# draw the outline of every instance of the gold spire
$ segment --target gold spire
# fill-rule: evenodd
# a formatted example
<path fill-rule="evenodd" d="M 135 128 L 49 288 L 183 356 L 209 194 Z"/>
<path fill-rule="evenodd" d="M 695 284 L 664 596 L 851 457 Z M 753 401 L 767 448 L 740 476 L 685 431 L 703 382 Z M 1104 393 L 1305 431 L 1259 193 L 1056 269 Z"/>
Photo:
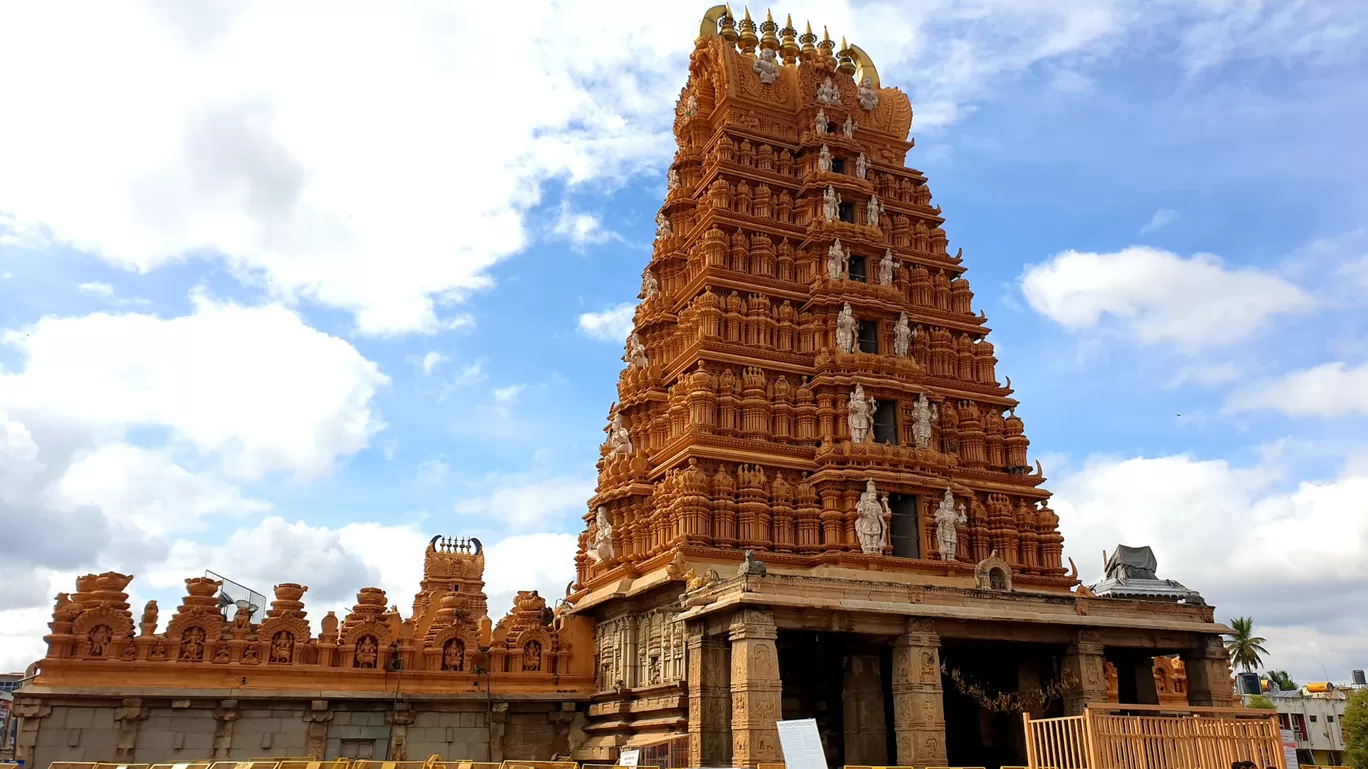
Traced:
<path fill-rule="evenodd" d="M 844 36 L 841 39 L 841 44 L 837 54 L 839 61 L 837 71 L 844 74 L 853 75 L 857 69 L 852 52 Z"/>
<path fill-rule="evenodd" d="M 735 45 L 738 40 L 738 34 L 736 28 L 736 20 L 733 12 L 728 2 L 726 6 L 726 12 L 720 22 L 720 36 L 729 43 Z"/>
<path fill-rule="evenodd" d="M 749 11 L 748 6 L 743 6 L 744 12 L 743 18 L 738 25 L 740 32 L 740 43 L 743 54 L 754 54 L 755 49 L 759 40 L 756 34 L 756 25 L 751 16 Z"/>
<path fill-rule="evenodd" d="M 766 15 L 766 20 L 760 24 L 761 37 L 760 42 L 760 48 L 775 51 L 780 50 L 780 41 L 776 34 L 779 28 L 777 23 L 775 23 L 769 10 L 767 8 Z"/>
<path fill-rule="evenodd" d="M 810 21 L 805 22 L 805 32 L 797 38 L 802 45 L 801 50 L 801 54 L 804 60 L 810 60 L 816 53 L 815 43 L 817 39 L 816 35 L 813 33 Z"/>
<path fill-rule="evenodd" d="M 831 39 L 825 24 L 823 30 L 823 36 L 822 40 L 818 45 L 818 47 L 824 55 L 830 55 L 832 50 L 835 46 L 835 44 Z"/>
<path fill-rule="evenodd" d="M 780 48 L 781 56 L 785 64 L 792 65 L 796 62 L 799 51 L 799 47 L 796 41 L 796 30 L 793 26 L 791 15 L 788 15 L 784 26 L 780 33 L 782 40 Z"/>

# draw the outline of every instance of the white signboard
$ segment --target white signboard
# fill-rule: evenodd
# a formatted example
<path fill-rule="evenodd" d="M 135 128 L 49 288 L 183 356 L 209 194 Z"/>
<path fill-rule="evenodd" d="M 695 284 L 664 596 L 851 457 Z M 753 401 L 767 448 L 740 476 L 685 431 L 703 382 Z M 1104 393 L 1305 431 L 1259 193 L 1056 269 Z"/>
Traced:
<path fill-rule="evenodd" d="M 1289 729 L 1280 729 L 1281 740 L 1286 764 L 1286 769 L 1299 769 L 1299 765 L 1297 755 L 1296 740 L 1294 732 Z"/>
<path fill-rule="evenodd" d="M 778 721 L 777 726 L 786 769 L 828 769 L 820 736 L 815 719 L 809 719 Z"/>
<path fill-rule="evenodd" d="M 618 766 L 633 767 L 638 766 L 639 756 L 640 751 L 637 749 L 624 749 L 620 751 Z"/>

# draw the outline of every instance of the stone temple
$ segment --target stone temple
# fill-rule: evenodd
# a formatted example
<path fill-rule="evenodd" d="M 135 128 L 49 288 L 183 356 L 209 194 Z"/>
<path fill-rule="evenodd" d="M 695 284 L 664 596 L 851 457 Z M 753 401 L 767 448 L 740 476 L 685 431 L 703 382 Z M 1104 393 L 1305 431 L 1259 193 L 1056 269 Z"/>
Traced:
<path fill-rule="evenodd" d="M 1021 713 L 1038 717 L 1079 713 L 1088 702 L 1222 704 L 1233 701 L 1228 662 L 1211 609 L 1192 591 L 1080 588 L 1015 406 L 1009 379 L 1001 384 L 987 327 L 924 175 L 906 165 L 913 114 L 907 95 L 886 85 L 861 48 L 714 7 L 702 22 L 673 120 L 677 143 L 613 407 L 568 593 L 552 605 L 530 590 L 496 623 L 488 615 L 479 542 L 435 538 L 425 556 L 424 579 L 406 617 L 376 588 L 363 588 L 348 616 L 306 621 L 301 584 L 278 585 L 268 611 L 221 609 L 221 584 L 208 576 L 187 579 L 187 595 L 162 627 L 154 604 L 135 623 L 122 574 L 88 575 L 57 601 L 41 673 L 16 698 L 19 756 L 40 767 L 57 760 L 144 762 L 272 756 L 494 760 L 566 758 L 611 764 L 623 748 L 641 748 L 643 766 L 747 766 L 782 762 L 775 719 L 816 718 L 830 764 L 999 767 L 1026 763 Z"/>

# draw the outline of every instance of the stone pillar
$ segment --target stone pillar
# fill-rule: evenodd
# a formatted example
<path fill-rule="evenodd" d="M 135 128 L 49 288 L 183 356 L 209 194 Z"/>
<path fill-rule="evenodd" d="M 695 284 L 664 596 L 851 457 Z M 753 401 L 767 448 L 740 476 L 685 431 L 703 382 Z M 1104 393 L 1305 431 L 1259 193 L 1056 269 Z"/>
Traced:
<path fill-rule="evenodd" d="M 1220 637 L 1215 635 L 1207 635 L 1199 638 L 1196 647 L 1180 651 L 1180 656 L 1184 663 L 1187 677 L 1187 699 L 1190 706 L 1232 706 L 1236 698 L 1231 685 L 1231 674 L 1228 654 Z"/>
<path fill-rule="evenodd" d="M 727 645 L 724 639 L 707 635 L 702 622 L 693 622 L 687 627 L 686 654 L 688 699 L 689 767 L 718 767 L 730 765 L 731 758 L 730 709 L 730 665 Z"/>
<path fill-rule="evenodd" d="M 333 717 L 328 700 L 315 700 L 311 702 L 310 710 L 304 713 L 304 719 L 307 725 L 308 752 L 311 759 L 318 760 L 325 760 L 327 732 L 329 723 Z"/>
<path fill-rule="evenodd" d="M 1064 701 L 1065 715 L 1081 715 L 1087 705 L 1092 703 L 1105 704 L 1109 700 L 1105 671 L 1104 647 L 1095 631 L 1084 630 L 1075 632 L 1074 640 L 1067 649 L 1063 667 Z"/>
<path fill-rule="evenodd" d="M 141 699 L 130 698 L 123 700 L 121 706 L 114 716 L 119 723 L 118 735 L 114 758 L 116 762 L 133 762 L 140 722 L 148 718 L 148 709 L 144 707 Z"/>
<path fill-rule="evenodd" d="M 15 760 L 23 762 L 25 766 L 36 766 L 36 749 L 39 733 L 42 723 L 51 713 L 51 706 L 36 700 L 20 700 L 14 703 L 12 711 L 13 718 L 20 719 L 17 734 Z"/>
<path fill-rule="evenodd" d="M 233 735 L 233 724 L 240 715 L 239 700 L 222 700 L 214 710 L 215 726 L 215 732 L 213 742 L 213 757 L 217 759 L 226 759 L 230 757 Z"/>
<path fill-rule="evenodd" d="M 782 688 L 775 641 L 777 634 L 772 612 L 761 609 L 744 609 L 734 614 L 730 628 L 731 652 L 731 697 L 732 767 L 753 767 L 760 763 L 783 763 L 776 724 L 781 715 Z"/>
<path fill-rule="evenodd" d="M 947 766 L 947 760 L 942 681 L 939 656 L 939 639 L 933 619 L 910 618 L 908 622 L 907 631 L 894 642 L 892 684 L 897 764 L 903 766 Z"/>
<path fill-rule="evenodd" d="M 402 702 L 395 704 L 394 708 L 386 714 L 386 722 L 391 726 L 390 733 L 390 743 L 388 753 L 388 761 L 407 761 L 407 729 L 414 721 L 416 716 L 410 703 Z"/>
<path fill-rule="evenodd" d="M 489 731 L 489 749 L 491 762 L 502 762 L 505 758 L 505 748 L 504 739 L 509 715 L 508 710 L 509 702 L 497 702 L 493 704 L 488 727 Z"/>
<path fill-rule="evenodd" d="M 847 658 L 843 689 L 844 755 L 846 765 L 882 766 L 887 764 L 887 739 L 881 665 L 877 655 L 852 655 Z"/>

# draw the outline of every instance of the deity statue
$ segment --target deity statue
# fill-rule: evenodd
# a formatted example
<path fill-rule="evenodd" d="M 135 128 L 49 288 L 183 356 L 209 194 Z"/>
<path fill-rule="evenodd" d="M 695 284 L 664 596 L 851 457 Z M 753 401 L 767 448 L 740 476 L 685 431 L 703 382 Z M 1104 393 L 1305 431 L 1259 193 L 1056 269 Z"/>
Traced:
<path fill-rule="evenodd" d="M 94 657 L 100 657 L 105 656 L 113 639 L 112 632 L 108 626 L 101 624 L 94 627 L 89 633 L 87 638 L 88 644 L 88 655 Z"/>
<path fill-rule="evenodd" d="M 643 273 L 640 298 L 647 299 L 655 297 L 659 291 L 658 281 L 649 267 Z"/>
<path fill-rule="evenodd" d="M 894 273 L 896 263 L 891 251 L 891 249 L 886 249 L 886 252 L 879 265 L 879 285 L 889 286 L 893 284 Z"/>
<path fill-rule="evenodd" d="M 696 96 L 692 93 L 690 93 L 686 101 L 685 108 L 683 114 L 685 118 L 692 118 L 697 112 L 698 106 Z"/>
<path fill-rule="evenodd" d="M 775 81 L 778 75 L 778 66 L 775 62 L 776 55 L 774 50 L 767 49 L 762 49 L 758 58 L 753 66 L 753 71 L 758 75 L 761 82 L 766 85 L 771 84 Z"/>
<path fill-rule="evenodd" d="M 911 343 L 915 337 L 915 332 L 910 326 L 906 313 L 901 313 L 894 330 L 894 346 L 895 356 L 902 358 L 908 357 Z"/>
<path fill-rule="evenodd" d="M 234 637 L 245 638 L 250 628 L 251 611 L 249 606 L 238 606 L 234 614 L 232 622 L 232 629 Z"/>
<path fill-rule="evenodd" d="M 606 452 L 606 457 L 610 458 L 619 454 L 630 454 L 634 451 L 628 430 L 625 426 L 624 419 L 621 413 L 614 415 L 607 431 L 608 435 L 604 445 Z"/>
<path fill-rule="evenodd" d="M 941 560 L 951 561 L 956 560 L 956 551 L 958 536 L 956 526 L 964 524 L 967 520 L 963 504 L 956 506 L 951 490 L 948 486 L 935 514 L 936 532 L 937 542 Z"/>
<path fill-rule="evenodd" d="M 816 98 L 819 103 L 827 105 L 839 105 L 841 101 L 840 93 L 831 78 L 827 77 L 819 87 L 816 92 Z"/>
<path fill-rule="evenodd" d="M 269 659 L 270 663 L 287 664 L 292 663 L 294 641 L 293 636 L 289 631 L 279 631 L 275 636 L 272 641 Z"/>
<path fill-rule="evenodd" d="M 867 112 L 873 112 L 874 108 L 878 107 L 878 92 L 874 88 L 874 79 L 866 75 L 859 83 L 859 108 Z"/>
<path fill-rule="evenodd" d="M 244 647 L 241 660 L 243 662 L 254 662 L 258 661 L 257 650 L 257 644 L 249 644 L 248 646 Z"/>
<path fill-rule="evenodd" d="M 836 336 L 838 348 L 844 353 L 854 353 L 858 324 L 849 304 L 845 303 L 839 313 L 837 320 Z"/>
<path fill-rule="evenodd" d="M 872 196 L 867 207 L 867 222 L 870 227 L 878 227 L 879 225 L 882 208 L 878 200 L 877 196 Z"/>
<path fill-rule="evenodd" d="M 144 635 L 152 635 L 155 631 L 158 620 L 159 609 L 156 600 L 151 600 L 146 603 L 140 624 Z"/>
<path fill-rule="evenodd" d="M 667 174 L 667 193 L 676 190 L 680 185 L 680 176 L 677 169 L 670 169 Z"/>
<path fill-rule="evenodd" d="M 842 127 L 843 136 L 848 139 L 852 139 L 855 131 L 855 125 L 851 117 L 848 115 Z"/>
<path fill-rule="evenodd" d="M 840 280 L 846 276 L 849 262 L 849 255 L 842 247 L 840 242 L 837 238 L 829 248 L 827 264 L 828 277 L 832 280 Z"/>
<path fill-rule="evenodd" d="M 372 636 L 364 636 L 358 643 L 355 651 L 354 660 L 355 667 L 364 668 L 376 668 L 378 662 L 379 650 L 377 641 Z"/>
<path fill-rule="evenodd" d="M 832 156 L 827 145 L 823 144 L 820 149 L 819 158 L 819 171 L 823 173 L 831 172 L 832 168 Z"/>
<path fill-rule="evenodd" d="M 872 398 L 867 398 L 861 385 L 857 384 L 854 391 L 849 399 L 847 407 L 848 412 L 847 420 L 852 443 L 861 444 L 869 440 L 872 429 L 874 414 L 878 406 Z"/>
<path fill-rule="evenodd" d="M 451 639 L 447 643 L 443 652 L 443 669 L 451 671 L 459 671 L 463 670 L 464 664 L 464 655 L 465 651 L 464 644 L 458 639 Z"/>
<path fill-rule="evenodd" d="M 647 367 L 648 362 L 644 345 L 637 334 L 633 333 L 628 339 L 626 345 L 626 351 L 623 357 L 624 362 L 628 364 L 629 369 L 641 369 Z"/>
<path fill-rule="evenodd" d="M 182 636 L 179 660 L 198 662 L 204 660 L 206 633 L 201 627 L 190 627 Z"/>
<path fill-rule="evenodd" d="M 615 553 L 611 538 L 613 530 L 612 524 L 609 519 L 606 507 L 600 506 L 597 511 L 597 515 L 594 526 L 592 545 L 588 550 L 587 555 L 596 563 L 600 563 L 614 557 Z"/>
<path fill-rule="evenodd" d="M 938 421 L 938 415 L 931 406 L 924 393 L 919 396 L 914 405 L 913 424 L 913 436 L 916 447 L 922 449 L 930 448 L 932 435 L 932 425 Z"/>
<path fill-rule="evenodd" d="M 862 180 L 867 179 L 867 173 L 869 168 L 869 164 L 867 159 L 862 151 L 857 157 L 855 167 L 857 177 Z"/>
<path fill-rule="evenodd" d="M 856 506 L 857 517 L 855 528 L 862 552 L 866 554 L 881 554 L 885 545 L 886 526 L 884 518 L 885 504 L 881 503 L 874 481 L 868 479 L 865 491 L 860 496 Z"/>
<path fill-rule="evenodd" d="M 816 133 L 820 135 L 828 132 L 829 120 L 822 109 L 819 110 L 815 118 Z"/>
<path fill-rule="evenodd" d="M 841 195 L 835 191 L 833 187 L 829 186 L 823 194 L 823 215 L 825 220 L 829 222 L 838 218 L 841 201 Z"/>
<path fill-rule="evenodd" d="M 656 238 L 673 236 L 671 223 L 662 210 L 657 216 L 655 220 L 657 225 Z"/>

